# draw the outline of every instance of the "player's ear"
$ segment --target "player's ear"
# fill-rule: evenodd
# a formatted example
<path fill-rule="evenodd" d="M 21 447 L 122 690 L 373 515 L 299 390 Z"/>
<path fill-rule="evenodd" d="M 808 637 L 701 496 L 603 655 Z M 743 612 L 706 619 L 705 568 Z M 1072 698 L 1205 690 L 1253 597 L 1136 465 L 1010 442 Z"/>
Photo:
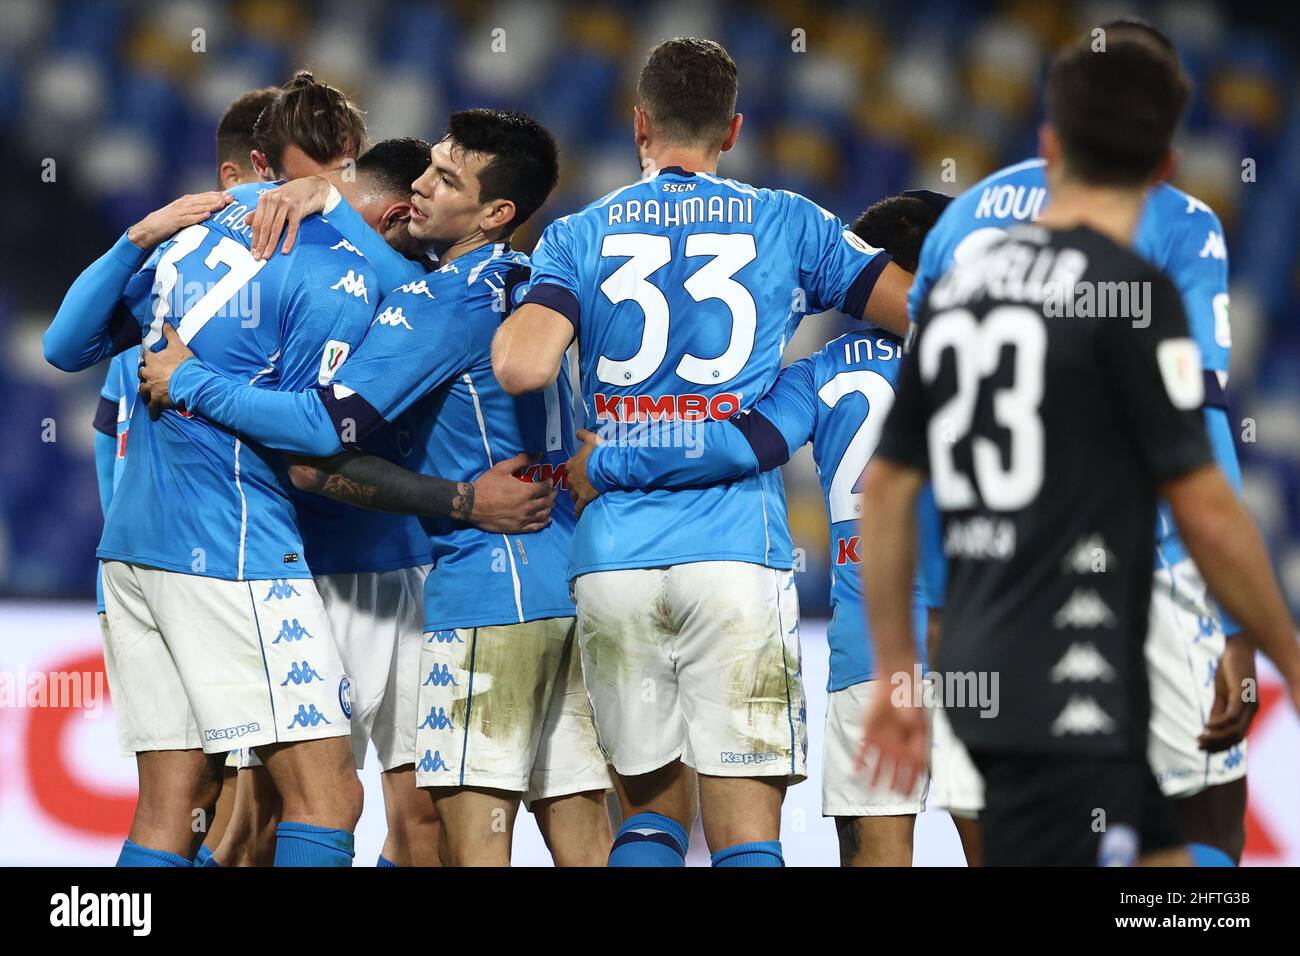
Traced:
<path fill-rule="evenodd" d="M 1039 126 L 1038 135 L 1039 154 L 1046 162 L 1049 168 L 1059 164 L 1061 158 L 1060 141 L 1055 131 L 1049 124 L 1044 122 Z"/>
<path fill-rule="evenodd" d="M 379 223 L 381 234 L 385 233 L 393 224 L 410 219 L 411 207 L 410 202 L 398 202 L 390 205 L 385 209 L 380 218 Z"/>
<path fill-rule="evenodd" d="M 501 199 L 493 202 L 482 221 L 482 228 L 485 233 L 492 233 L 502 229 L 514 218 L 516 211 L 514 201 L 507 199 Z"/>
<path fill-rule="evenodd" d="M 652 134 L 651 122 L 648 116 L 640 106 L 634 106 L 634 131 L 635 145 L 642 146 L 649 142 Z"/>
<path fill-rule="evenodd" d="M 250 165 L 254 172 L 260 180 L 267 182 L 272 182 L 277 178 L 275 172 L 272 168 L 265 154 L 261 150 L 253 149 L 250 153 Z"/>
<path fill-rule="evenodd" d="M 1153 183 L 1161 183 L 1172 179 L 1177 168 L 1178 160 L 1177 154 L 1175 150 L 1171 148 L 1166 154 L 1153 175 Z"/>
<path fill-rule="evenodd" d="M 743 122 L 743 114 L 737 112 L 732 118 L 729 124 L 727 134 L 721 146 L 721 151 L 727 151 L 731 149 L 735 143 L 739 135 Z"/>
<path fill-rule="evenodd" d="M 237 163 L 228 160 L 221 163 L 218 170 L 218 182 L 221 189 L 228 189 L 243 182 L 243 170 Z"/>

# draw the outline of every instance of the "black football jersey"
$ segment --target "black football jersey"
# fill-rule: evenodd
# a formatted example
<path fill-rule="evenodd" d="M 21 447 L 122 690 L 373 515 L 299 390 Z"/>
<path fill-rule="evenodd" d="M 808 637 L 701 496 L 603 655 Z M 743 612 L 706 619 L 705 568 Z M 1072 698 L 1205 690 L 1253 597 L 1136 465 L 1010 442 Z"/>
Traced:
<path fill-rule="evenodd" d="M 936 284 L 919 315 L 915 336 L 876 455 L 928 471 L 943 520 L 944 549 L 950 568 L 937 666 L 944 680 L 940 691 L 955 730 L 970 748 L 990 752 L 1145 753 L 1149 699 L 1143 652 L 1152 576 L 1157 484 L 1213 461 L 1200 411 L 1204 396 L 1200 359 L 1174 284 L 1134 253 L 1087 227 L 1055 231 L 1026 225 L 947 274 Z"/>

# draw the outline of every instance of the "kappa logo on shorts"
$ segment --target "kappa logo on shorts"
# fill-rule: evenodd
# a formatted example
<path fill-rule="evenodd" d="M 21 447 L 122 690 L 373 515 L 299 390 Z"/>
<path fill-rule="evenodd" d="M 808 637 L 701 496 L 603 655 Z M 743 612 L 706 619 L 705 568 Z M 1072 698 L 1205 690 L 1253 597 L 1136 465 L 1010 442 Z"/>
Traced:
<path fill-rule="evenodd" d="M 445 644 L 457 642 L 464 643 L 464 640 L 457 633 L 455 629 L 444 629 L 430 632 L 428 640 L 425 642 L 430 644 L 436 642 Z"/>
<path fill-rule="evenodd" d="M 446 763 L 439 751 L 430 752 L 427 748 L 425 753 L 419 762 L 416 767 L 417 772 L 428 773 L 443 771 L 450 771 L 451 769 Z"/>
<path fill-rule="evenodd" d="M 282 620 L 282 627 L 272 643 L 277 644 L 283 641 L 294 642 L 300 641 L 304 638 L 315 639 L 313 635 L 302 626 L 297 618 L 293 618 L 291 623 L 288 619 Z"/>
<path fill-rule="evenodd" d="M 294 585 L 287 579 L 276 579 L 271 582 L 266 596 L 262 599 L 263 603 L 272 600 L 280 600 L 292 597 L 300 597 L 301 595 Z"/>
<path fill-rule="evenodd" d="M 233 739 L 252 733 L 260 731 L 260 724 L 256 722 L 222 728 L 205 729 L 203 733 L 206 741 Z"/>
<path fill-rule="evenodd" d="M 424 682 L 422 686 L 429 686 L 442 687 L 450 685 L 459 687 L 458 683 L 452 675 L 449 665 L 443 664 L 435 664 Z"/>
<path fill-rule="evenodd" d="M 350 679 L 346 676 L 341 678 L 338 691 L 339 704 L 345 718 L 350 719 L 352 715 L 351 684 Z"/>
<path fill-rule="evenodd" d="M 323 680 L 322 676 L 304 659 L 300 662 L 293 662 L 284 681 L 282 681 L 280 686 L 286 686 L 291 683 L 295 685 L 308 684 L 313 680 Z"/>
<path fill-rule="evenodd" d="M 720 762 L 730 764 L 752 764 L 770 762 L 780 759 L 780 755 L 774 752 L 747 753 L 729 752 L 720 752 Z"/>
<path fill-rule="evenodd" d="M 308 728 L 315 727 L 323 723 L 327 725 L 332 723 L 317 710 L 314 704 L 310 705 L 300 704 L 294 717 L 286 729 L 292 729 L 296 727 Z"/>
<path fill-rule="evenodd" d="M 451 720 L 446 714 L 445 708 L 442 708 L 434 706 L 424 720 L 417 729 L 429 729 L 434 730 L 455 729 Z"/>

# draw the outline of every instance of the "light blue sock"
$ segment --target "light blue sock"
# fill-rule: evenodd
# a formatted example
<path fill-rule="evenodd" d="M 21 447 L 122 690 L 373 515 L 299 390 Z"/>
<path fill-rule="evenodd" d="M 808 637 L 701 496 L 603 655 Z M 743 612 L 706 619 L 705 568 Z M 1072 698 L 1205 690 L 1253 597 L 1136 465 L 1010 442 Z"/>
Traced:
<path fill-rule="evenodd" d="M 1192 858 L 1194 867 L 1232 867 L 1236 865 L 1227 853 L 1216 847 L 1200 843 L 1188 843 L 1187 847 Z"/>
<path fill-rule="evenodd" d="M 387 858 L 381 853 L 378 858 L 376 866 L 380 868 L 396 868 L 398 865 Z"/>
<path fill-rule="evenodd" d="M 644 812 L 632 816 L 625 821 L 615 837 L 608 860 L 609 867 L 656 867 L 661 868 L 684 867 L 689 837 L 688 833 L 677 821 L 658 813 Z"/>
<path fill-rule="evenodd" d="M 747 867 L 778 868 L 785 867 L 780 841 L 762 841 L 741 844 L 726 848 L 711 855 L 712 866 L 717 868 L 730 867 Z"/>
<path fill-rule="evenodd" d="M 277 827 L 274 867 L 351 867 L 354 853 L 354 836 L 349 830 L 323 828 L 303 823 L 282 821 Z"/>
<path fill-rule="evenodd" d="M 201 844 L 193 862 L 193 867 L 214 867 L 218 865 L 213 856 L 213 854 L 206 844 Z"/>
<path fill-rule="evenodd" d="M 192 862 L 185 857 L 165 851 L 147 848 L 126 839 L 116 864 L 117 867 L 192 867 Z"/>

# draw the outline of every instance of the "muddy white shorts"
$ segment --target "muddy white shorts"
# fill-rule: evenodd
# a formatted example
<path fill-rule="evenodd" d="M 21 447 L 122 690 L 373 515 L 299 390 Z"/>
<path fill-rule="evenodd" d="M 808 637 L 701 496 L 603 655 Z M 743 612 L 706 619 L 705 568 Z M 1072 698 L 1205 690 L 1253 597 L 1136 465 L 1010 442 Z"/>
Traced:
<path fill-rule="evenodd" d="M 893 816 L 917 814 L 924 810 L 928 775 L 921 773 L 913 793 L 904 795 L 884 789 L 874 789 L 868 785 L 867 773 L 855 771 L 856 756 L 862 739 L 864 713 L 878 681 L 866 681 L 829 693 L 823 759 L 822 812 L 824 816 Z"/>
<path fill-rule="evenodd" d="M 348 681 L 317 591 L 311 579 L 232 581 L 108 561 L 103 564 L 107 624 L 106 661 L 111 657 L 112 687 L 121 743 L 130 752 L 202 748 L 206 753 L 349 734 Z"/>
<path fill-rule="evenodd" d="M 542 619 L 519 624 L 432 631 L 424 635 L 419 668 L 416 781 L 419 787 L 474 787 L 522 793 L 525 803 L 576 793 L 607 790 L 611 785 L 607 764 L 599 748 L 583 681 L 573 617 Z"/>
<path fill-rule="evenodd" d="M 744 777 L 785 776 L 793 783 L 806 777 L 806 710 L 801 675 L 797 594 L 792 572 L 744 562 L 714 560 L 664 568 L 603 571 L 578 576 L 574 585 L 584 672 L 601 746 L 612 764 L 621 775 L 643 775 L 679 758 L 704 775 Z"/>

